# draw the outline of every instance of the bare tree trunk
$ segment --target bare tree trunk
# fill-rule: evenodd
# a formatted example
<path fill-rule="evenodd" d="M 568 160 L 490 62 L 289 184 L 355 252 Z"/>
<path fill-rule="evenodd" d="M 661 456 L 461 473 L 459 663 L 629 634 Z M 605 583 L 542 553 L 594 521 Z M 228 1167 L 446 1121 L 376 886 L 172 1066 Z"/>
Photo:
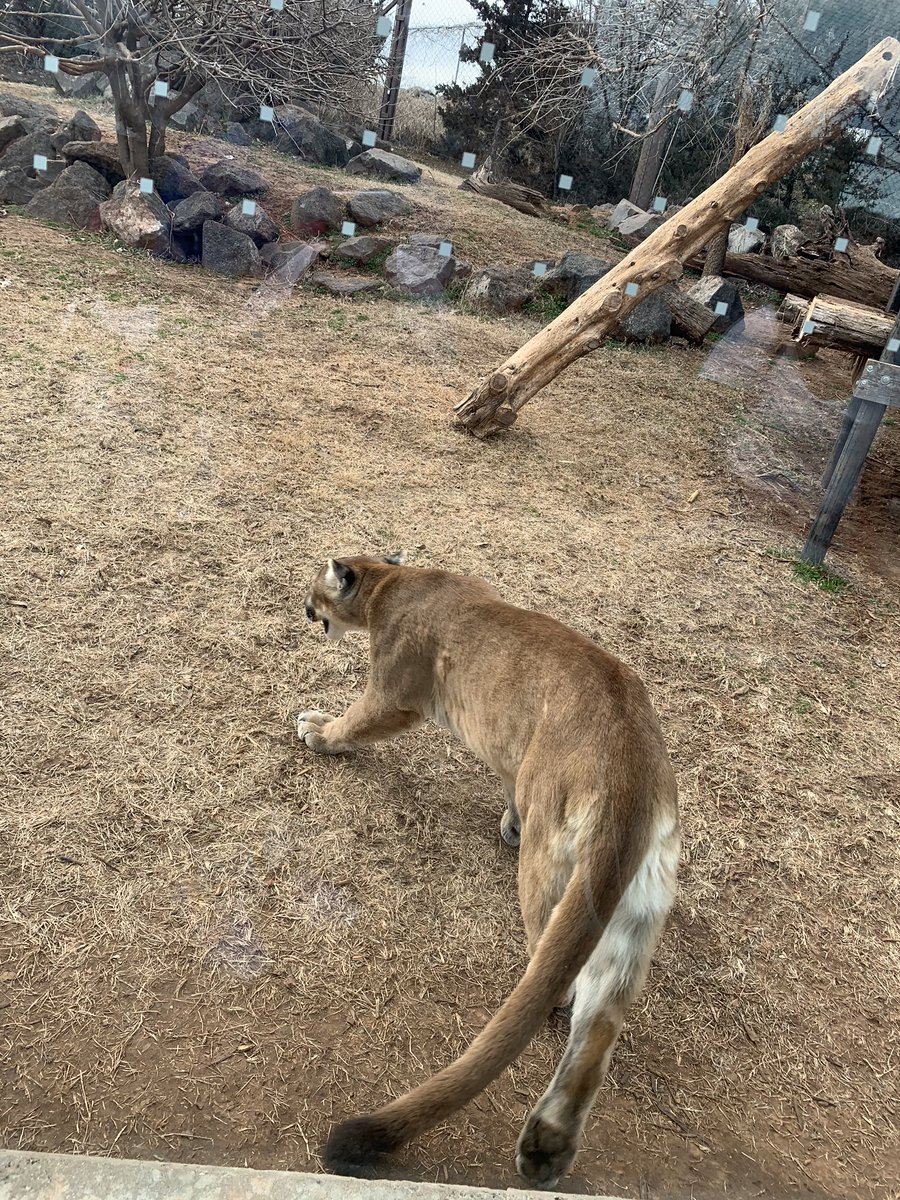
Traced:
<path fill-rule="evenodd" d="M 727 229 L 754 199 L 816 149 L 836 138 L 855 115 L 861 103 L 883 93 L 890 83 L 900 57 L 900 41 L 887 37 L 792 117 L 783 132 L 770 134 L 699 197 L 673 216 L 559 316 L 480 383 L 471 394 L 454 407 L 462 426 L 481 437 L 512 425 L 521 407 L 568 365 L 596 348 L 623 317 L 652 292 L 681 275 L 684 264 L 715 234 Z"/>
<path fill-rule="evenodd" d="M 658 180 L 666 141 L 671 132 L 670 123 L 664 120 L 666 109 L 678 88 L 676 76 L 671 69 L 667 69 L 659 76 L 648 122 L 649 132 L 642 141 L 640 154 L 628 198 L 631 203 L 644 210 L 649 209 Z"/>

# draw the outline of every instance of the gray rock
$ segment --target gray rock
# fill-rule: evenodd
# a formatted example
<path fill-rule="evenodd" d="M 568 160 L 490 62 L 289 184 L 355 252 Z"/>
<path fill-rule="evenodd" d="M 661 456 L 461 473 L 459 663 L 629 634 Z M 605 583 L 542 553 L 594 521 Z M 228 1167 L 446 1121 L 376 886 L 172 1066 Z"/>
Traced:
<path fill-rule="evenodd" d="M 546 291 L 565 300 L 569 303 L 585 292 L 611 269 L 613 265 L 609 261 L 597 258 L 580 251 L 567 251 L 556 265 L 546 272 L 540 281 Z"/>
<path fill-rule="evenodd" d="M 172 214 L 172 231 L 179 235 L 194 233 L 200 230 L 207 220 L 220 220 L 226 212 L 226 203 L 218 194 L 200 189 L 176 204 Z"/>
<path fill-rule="evenodd" d="M 667 220 L 668 214 L 664 213 L 652 213 L 640 211 L 619 222 L 617 227 L 619 234 L 630 244 L 635 246 L 656 230 Z"/>
<path fill-rule="evenodd" d="M 16 205 L 27 205 L 33 197 L 47 186 L 44 182 L 30 175 L 19 166 L 8 170 L 0 170 L 0 203 L 4 203 Z"/>
<path fill-rule="evenodd" d="M 44 132 L 32 132 L 11 142 L 0 157 L 0 169 L 9 170 L 18 167 L 29 173 L 34 170 L 33 160 L 36 155 L 41 155 L 49 159 L 55 158 L 56 152 L 49 134 Z"/>
<path fill-rule="evenodd" d="M 644 211 L 626 199 L 622 199 L 613 209 L 608 219 L 609 226 L 614 229 L 618 229 L 620 224 L 624 221 Z"/>
<path fill-rule="evenodd" d="M 25 214 L 30 217 L 78 229 L 86 229 L 99 226 L 99 199 L 96 194 L 75 185 L 60 185 L 59 180 L 53 185 L 37 193 L 25 207 Z"/>
<path fill-rule="evenodd" d="M 413 184 L 421 180 L 421 169 L 410 160 L 398 155 L 378 149 L 368 149 L 348 162 L 344 170 L 353 175 L 363 175 L 391 181 Z"/>
<path fill-rule="evenodd" d="M 437 295 L 444 292 L 447 284 L 455 277 L 456 263 L 453 256 L 442 256 L 434 247 L 403 245 L 396 248 L 385 262 L 384 273 L 389 283 L 400 290 L 417 295 Z"/>
<path fill-rule="evenodd" d="M 174 113 L 170 119 L 174 125 L 186 132 L 193 132 L 199 130 L 203 124 L 202 111 L 196 100 L 192 99 Z"/>
<path fill-rule="evenodd" d="M 305 160 L 329 166 L 342 167 L 349 162 L 346 140 L 327 128 L 310 112 L 295 106 L 279 106 L 275 112 L 275 149 L 282 153 L 295 155 Z"/>
<path fill-rule="evenodd" d="M 322 271 L 314 273 L 311 277 L 311 282 L 337 296 L 350 297 L 364 293 L 381 291 L 383 285 L 376 280 L 360 278 L 344 277 Z"/>
<path fill-rule="evenodd" d="M 252 215 L 245 214 L 242 209 L 242 204 L 238 203 L 227 212 L 224 221 L 228 227 L 251 238 L 258 248 L 277 239 L 280 234 L 277 226 L 264 210 L 257 206 L 256 212 Z"/>
<path fill-rule="evenodd" d="M 291 226 L 294 231 L 308 236 L 333 230 L 339 229 L 343 221 L 344 203 L 330 191 L 323 187 L 316 187 L 295 198 L 291 211 Z"/>
<path fill-rule="evenodd" d="M 349 239 L 341 244 L 336 251 L 336 257 L 357 265 L 364 265 L 370 263 L 379 255 L 390 249 L 394 244 L 390 239 L 376 236 L 357 236 Z"/>
<path fill-rule="evenodd" d="M 739 291 L 734 284 L 718 276 L 708 276 L 693 285 L 687 292 L 690 298 L 703 305 L 715 313 L 718 305 L 723 304 L 727 305 L 727 312 L 718 314 L 711 328 L 713 332 L 724 333 L 733 325 L 744 318 L 744 311 Z"/>
<path fill-rule="evenodd" d="M 206 269 L 234 277 L 259 276 L 263 271 L 263 265 L 256 245 L 250 237 L 215 221 L 208 221 L 203 225 L 202 240 L 202 264 Z"/>
<path fill-rule="evenodd" d="M 70 164 L 79 161 L 85 162 L 104 176 L 111 185 L 115 186 L 125 180 L 125 172 L 119 159 L 117 148 L 109 142 L 79 141 L 68 143 L 61 148 L 62 155 Z"/>
<path fill-rule="evenodd" d="M 285 256 L 283 260 L 274 262 L 273 278 L 282 284 L 292 286 L 296 284 L 302 276 L 306 274 L 317 261 L 319 257 L 318 249 L 313 245 L 301 244 L 300 248 Z"/>
<path fill-rule="evenodd" d="M 60 70 L 51 75 L 52 83 L 61 95 L 74 99 L 80 99 L 99 95 L 102 87 L 107 81 L 106 76 L 98 72 L 93 72 L 83 75 L 69 75 Z"/>
<path fill-rule="evenodd" d="M 406 239 L 409 245 L 429 246 L 437 249 L 442 243 L 447 242 L 452 243 L 452 237 L 428 233 L 412 233 Z"/>
<path fill-rule="evenodd" d="M 477 308 L 499 314 L 507 313 L 520 310 L 535 295 L 535 281 L 533 275 L 524 267 L 499 266 L 483 268 L 473 274 L 466 288 L 465 299 Z"/>
<path fill-rule="evenodd" d="M 645 344 L 657 344 L 665 341 L 670 337 L 672 316 L 671 309 L 658 291 L 651 294 L 634 308 L 617 326 L 618 335 L 627 341 Z"/>
<path fill-rule="evenodd" d="M 321 255 L 323 243 L 310 243 L 300 240 L 289 239 L 287 240 L 267 243 L 260 249 L 260 256 L 263 262 L 270 268 L 277 268 L 283 265 L 297 255 L 312 250 L 316 259 Z"/>
<path fill-rule="evenodd" d="M 748 230 L 744 225 L 736 225 L 731 227 L 728 238 L 728 254 L 741 254 L 759 252 L 765 243 L 765 235 L 759 230 Z"/>
<path fill-rule="evenodd" d="M 402 196 L 387 189 L 367 189 L 354 194 L 348 203 L 348 210 L 351 217 L 359 226 L 372 227 L 398 217 L 410 215 L 413 211 L 413 206 Z"/>
<path fill-rule="evenodd" d="M 52 136 L 52 142 L 58 153 L 65 145 L 71 142 L 99 142 L 101 138 L 101 132 L 98 125 L 86 112 L 79 110 L 61 129 Z"/>
<path fill-rule="evenodd" d="M 54 187 L 74 187 L 87 192 L 94 196 L 98 202 L 108 199 L 112 190 L 111 186 L 104 176 L 83 161 L 77 161 L 63 170 L 55 182 Z"/>
<path fill-rule="evenodd" d="M 18 116 L 34 122 L 47 130 L 52 125 L 55 129 L 59 124 L 59 115 L 56 109 L 49 105 L 22 99 L 14 93 L 6 92 L 0 92 L 0 116 Z"/>
<path fill-rule="evenodd" d="M 167 256 L 171 251 L 170 218 L 169 211 L 156 193 L 142 193 L 136 181 L 123 181 L 116 185 L 110 198 L 100 205 L 101 224 L 111 231 L 122 244 L 128 247 L 146 249 L 157 255 Z"/>
<path fill-rule="evenodd" d="M 150 175 L 161 198 L 167 204 L 178 203 L 197 192 L 203 190 L 204 185 L 194 176 L 180 156 L 168 154 L 153 159 L 150 164 Z"/>
<path fill-rule="evenodd" d="M 244 127 L 237 122 L 232 121 L 227 123 L 226 127 L 221 136 L 222 140 L 230 144 L 243 147 L 248 146 L 252 144 L 252 139 Z"/>
<path fill-rule="evenodd" d="M 253 170 L 225 161 L 221 161 L 206 168 L 200 176 L 200 181 L 207 189 L 226 196 L 259 197 L 269 190 L 269 184 L 263 177 Z"/>
<path fill-rule="evenodd" d="M 770 251 L 773 258 L 778 259 L 786 259 L 796 254 L 805 237 L 800 228 L 792 224 L 784 224 L 776 227 L 773 231 L 770 244 Z"/>
<path fill-rule="evenodd" d="M 14 115 L 0 118 L 0 156 L 15 141 L 26 135 L 28 128 L 22 117 Z"/>

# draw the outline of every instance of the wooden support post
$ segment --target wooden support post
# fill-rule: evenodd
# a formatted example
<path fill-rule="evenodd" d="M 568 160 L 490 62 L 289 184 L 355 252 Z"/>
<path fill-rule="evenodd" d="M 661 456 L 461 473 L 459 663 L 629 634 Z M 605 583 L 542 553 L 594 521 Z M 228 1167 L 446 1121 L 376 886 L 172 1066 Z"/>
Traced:
<path fill-rule="evenodd" d="M 718 231 L 727 227 L 762 193 L 809 154 L 837 137 L 855 116 L 860 104 L 885 91 L 900 60 L 900 41 L 887 37 L 791 118 L 783 132 L 773 133 L 755 146 L 717 182 L 675 214 L 560 315 L 487 377 L 454 408 L 461 426 L 480 437 L 510 426 L 525 403 L 572 362 L 596 349 L 627 314 L 657 288 L 680 277 L 685 263 Z"/>

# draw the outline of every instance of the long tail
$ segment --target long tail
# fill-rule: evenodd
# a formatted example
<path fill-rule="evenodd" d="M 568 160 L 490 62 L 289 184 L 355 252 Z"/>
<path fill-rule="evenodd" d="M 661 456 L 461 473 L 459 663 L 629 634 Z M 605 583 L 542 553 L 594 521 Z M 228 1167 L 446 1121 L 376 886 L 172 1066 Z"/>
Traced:
<path fill-rule="evenodd" d="M 561 1002 L 598 941 L 646 851 L 646 837 L 629 821 L 619 821 L 609 812 L 608 835 L 595 847 L 592 862 L 576 867 L 520 982 L 461 1057 L 413 1090 L 369 1115 L 355 1118 L 332 1127 L 323 1155 L 326 1169 L 342 1175 L 368 1175 L 379 1160 L 461 1108 L 485 1088 L 524 1051 L 554 1009 Z"/>

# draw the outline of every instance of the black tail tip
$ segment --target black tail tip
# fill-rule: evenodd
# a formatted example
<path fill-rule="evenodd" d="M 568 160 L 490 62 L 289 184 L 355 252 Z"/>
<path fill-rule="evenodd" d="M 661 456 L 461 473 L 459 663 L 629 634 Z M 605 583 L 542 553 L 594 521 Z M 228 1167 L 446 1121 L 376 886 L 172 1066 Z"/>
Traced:
<path fill-rule="evenodd" d="M 398 1148 L 402 1140 L 385 1127 L 376 1117 L 364 1116 L 342 1122 L 331 1129 L 323 1153 L 324 1165 L 329 1172 L 341 1175 L 361 1178 L 372 1177 L 381 1159 Z"/>

